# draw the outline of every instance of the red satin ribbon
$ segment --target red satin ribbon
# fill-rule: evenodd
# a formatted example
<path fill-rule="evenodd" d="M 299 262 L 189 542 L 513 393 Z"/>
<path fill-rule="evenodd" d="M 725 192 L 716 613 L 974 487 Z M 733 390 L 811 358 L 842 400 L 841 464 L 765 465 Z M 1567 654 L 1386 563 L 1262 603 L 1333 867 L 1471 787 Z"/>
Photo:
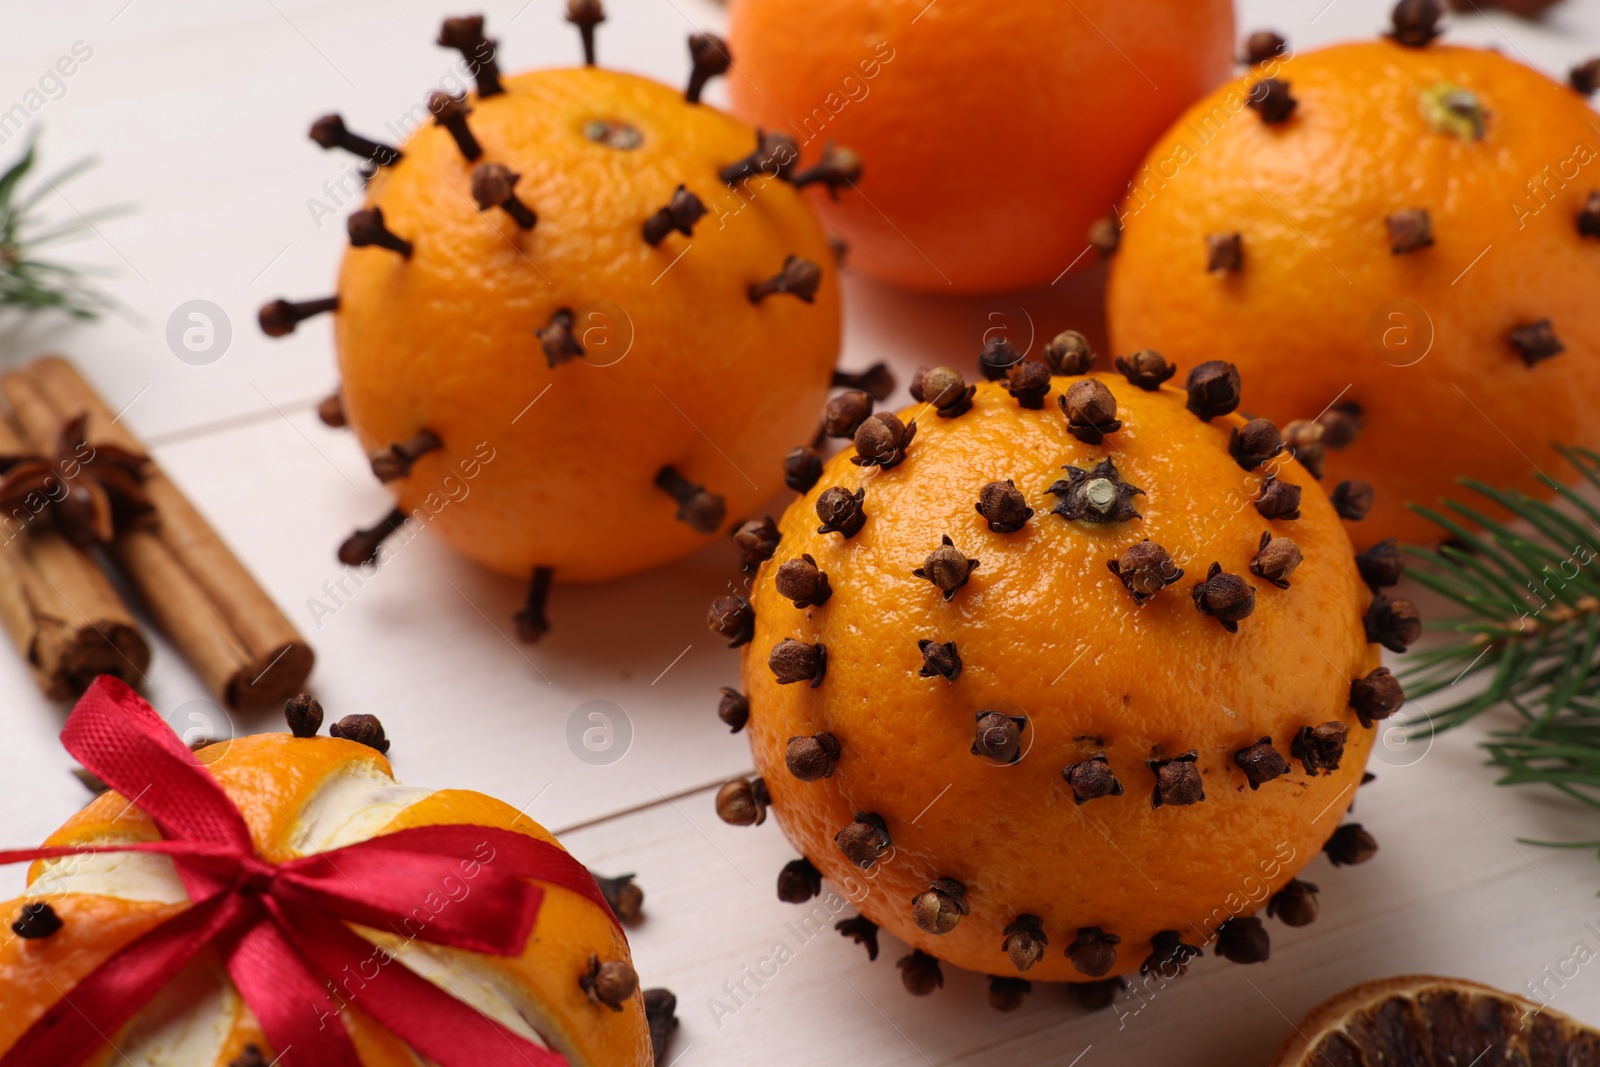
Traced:
<path fill-rule="evenodd" d="M 141 697 L 117 679 L 101 676 L 78 702 L 62 733 L 63 745 L 83 766 L 147 813 L 164 837 L 162 841 L 0 852 L 0 864 L 105 852 L 151 852 L 171 856 L 193 905 L 112 955 L 45 1013 L 0 1060 L 0 1067 L 75 1067 L 95 1052 L 207 945 L 215 946 L 284 1067 L 361 1067 L 339 1013 L 353 1004 L 440 1067 L 476 1067 L 499 1063 L 546 1067 L 567 1067 L 568 1060 L 523 1038 L 422 978 L 344 924 L 353 923 L 440 945 L 503 957 L 520 956 L 536 922 L 545 891 L 531 879 L 580 893 L 611 914 L 590 873 L 562 849 L 511 831 L 470 825 L 416 827 L 277 865 L 258 857 L 245 819 L 209 772 Z"/>

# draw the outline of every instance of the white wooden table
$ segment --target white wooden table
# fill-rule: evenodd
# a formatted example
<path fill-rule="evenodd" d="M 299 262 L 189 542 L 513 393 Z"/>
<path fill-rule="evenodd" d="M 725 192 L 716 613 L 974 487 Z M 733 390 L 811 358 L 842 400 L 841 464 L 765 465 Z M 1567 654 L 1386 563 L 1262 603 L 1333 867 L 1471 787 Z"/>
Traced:
<path fill-rule="evenodd" d="M 1275 925 L 1273 961 L 1250 969 L 1207 960 L 1155 998 L 1088 1016 L 1048 986 L 1012 1015 L 988 1008 L 982 979 L 946 968 L 946 988 L 923 1000 L 905 995 L 892 962 L 904 949 L 888 937 L 878 964 L 834 933 L 803 941 L 772 889 L 777 868 L 794 854 L 775 826 L 737 831 L 716 820 L 710 798 L 718 782 L 749 767 L 748 748 L 713 716 L 718 686 L 735 681 L 737 658 L 704 630 L 704 608 L 734 564 L 726 544 L 658 573 L 598 588 L 555 590 L 552 635 L 533 649 L 512 644 L 508 619 L 523 591 L 419 537 L 333 614 L 314 622 L 309 605 L 339 573 L 334 544 L 389 506 L 350 436 L 321 426 L 312 407 L 335 384 L 329 331 L 318 323 L 281 343 L 259 334 L 253 314 L 266 299 L 328 291 L 343 244 L 344 198 L 323 188 L 347 162 L 306 140 L 309 119 L 335 109 L 375 137 L 444 75 L 454 57 L 432 44 L 443 10 L 435 2 L 329 3 L 306 0 L 63 0 L 47 5 L 7 0 L 8 32 L 0 36 L 0 111 L 24 96 L 76 41 L 93 51 L 27 127 L 45 130 L 46 170 L 93 153 L 101 165 L 48 202 L 57 217 L 119 201 L 136 208 L 68 251 L 101 267 L 123 310 L 90 328 L 39 323 L 4 338 L 0 359 L 15 361 L 47 346 L 72 354 L 317 646 L 315 691 L 334 715 L 374 711 L 387 725 L 399 774 L 414 785 L 475 787 L 527 808 L 596 869 L 638 871 L 650 916 L 632 937 L 641 973 L 679 993 L 683 1024 L 674 1050 L 680 1064 L 1179 1064 L 1218 1067 L 1265 1063 L 1292 1019 L 1329 993 L 1360 980 L 1416 970 L 1455 974 L 1518 990 L 1598 936 L 1600 869 L 1592 855 L 1516 845 L 1515 838 L 1599 837 L 1584 815 L 1538 791 L 1496 789 L 1475 748 L 1477 728 L 1375 759 L 1379 782 L 1362 790 L 1358 815 L 1383 844 L 1373 863 L 1334 873 L 1320 857 L 1306 875 L 1324 886 L 1322 919 L 1297 932 Z M 1052 332 L 1070 325 L 1100 333 L 1095 272 L 1044 291 L 991 300 L 922 298 L 847 279 L 845 367 L 887 358 L 905 382 L 918 363 L 971 363 L 975 322 L 996 309 Z M 66 710 L 40 698 L 15 657 L 0 653 L 0 840 L 20 846 L 38 841 L 86 799 L 54 737 Z M 602 62 L 680 82 L 686 73 L 685 34 L 722 25 L 725 13 L 710 0 L 614 0 L 599 40 Z M 1600 48 L 1600 2 L 1569 0 L 1538 28 L 1501 15 L 1455 18 L 1454 39 L 1497 46 L 1558 74 Z M 1378 0 L 1244 0 L 1239 29 L 1278 28 L 1300 48 L 1378 30 L 1389 5 Z M 573 62 L 579 46 L 557 0 L 492 0 L 484 5 L 506 69 Z M 158 647 L 145 691 L 180 726 L 219 734 L 283 728 L 274 715 L 228 721 L 169 647 Z M 231 320 L 232 341 L 222 358 L 201 367 L 175 359 L 164 338 L 172 310 L 194 298 L 217 303 Z M 610 701 L 631 725 L 631 743 L 607 766 L 580 761 L 567 744 L 568 720 L 588 701 Z M 1600 970 L 1585 968 L 1553 990 L 1555 1006 L 1600 1022 Z M 795 955 L 751 997 L 726 992 L 782 943 Z M 314 200 L 338 211 L 317 221 Z"/>

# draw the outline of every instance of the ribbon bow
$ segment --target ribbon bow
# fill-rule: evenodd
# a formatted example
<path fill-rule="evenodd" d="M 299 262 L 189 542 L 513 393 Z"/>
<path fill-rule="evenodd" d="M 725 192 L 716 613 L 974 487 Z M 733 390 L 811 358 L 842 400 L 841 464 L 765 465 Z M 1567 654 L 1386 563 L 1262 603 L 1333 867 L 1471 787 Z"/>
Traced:
<path fill-rule="evenodd" d="M 567 1067 L 568 1060 L 519 1036 L 406 968 L 389 951 L 353 933 L 347 921 L 458 949 L 506 957 L 520 956 L 536 922 L 545 891 L 528 878 L 571 890 L 607 908 L 592 875 L 562 849 L 512 831 L 469 825 L 444 825 L 406 829 L 335 850 L 275 865 L 258 856 L 245 820 L 218 783 L 145 700 L 119 680 L 101 676 L 80 699 L 62 731 L 63 745 L 83 766 L 149 814 L 164 841 L 0 851 L 0 864 L 113 851 L 170 855 L 192 905 L 109 957 L 40 1018 L 0 1060 L 0 1067 L 75 1067 L 93 1053 L 206 946 L 214 946 L 285 1067 L 359 1067 L 361 1062 L 338 1013 L 351 1002 L 431 1061 L 447 1067 L 516 1062 L 538 1067 Z M 420 924 L 412 915 L 430 897 L 450 900 Z M 346 990 L 345 998 L 329 994 L 335 984 Z"/>

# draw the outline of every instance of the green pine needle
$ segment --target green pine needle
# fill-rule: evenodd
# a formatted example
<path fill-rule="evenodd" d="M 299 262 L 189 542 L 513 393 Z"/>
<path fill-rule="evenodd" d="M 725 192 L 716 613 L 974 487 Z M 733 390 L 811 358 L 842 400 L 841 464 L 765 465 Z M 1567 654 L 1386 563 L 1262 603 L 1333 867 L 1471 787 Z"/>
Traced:
<path fill-rule="evenodd" d="M 21 157 L 0 175 L 0 311 L 14 310 L 26 313 L 55 310 L 80 320 L 92 320 L 111 306 L 110 300 L 85 282 L 76 268 L 38 258 L 38 250 L 46 245 L 75 237 L 93 229 L 95 220 L 106 217 L 112 212 L 101 212 L 60 223 L 46 224 L 39 220 L 36 209 L 43 196 L 89 168 L 91 161 L 81 161 L 42 181 L 26 195 L 20 191 L 20 185 L 36 164 L 36 145 L 31 141 Z"/>

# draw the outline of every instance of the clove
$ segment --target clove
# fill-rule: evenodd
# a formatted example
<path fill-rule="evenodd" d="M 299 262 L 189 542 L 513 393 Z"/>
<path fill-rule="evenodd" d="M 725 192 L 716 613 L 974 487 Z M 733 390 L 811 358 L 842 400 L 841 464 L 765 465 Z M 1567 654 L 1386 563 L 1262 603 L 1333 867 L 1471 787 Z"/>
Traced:
<path fill-rule="evenodd" d="M 1206 254 L 1206 269 L 1209 274 L 1238 273 L 1242 267 L 1242 235 L 1238 232 L 1223 234 L 1205 234 Z"/>
<path fill-rule="evenodd" d="M 754 569 L 774 555 L 782 537 L 770 515 L 761 518 L 749 520 L 739 526 L 730 537 L 740 554 L 744 568 Z"/>
<path fill-rule="evenodd" d="M 260 328 L 265 335 L 276 338 L 292 334 L 299 323 L 321 313 L 338 311 L 340 298 L 336 295 L 330 297 L 294 302 L 283 299 L 274 300 L 262 306 L 257 314 Z"/>
<path fill-rule="evenodd" d="M 967 385 L 962 374 L 951 368 L 941 366 L 930 369 L 919 369 L 913 377 L 910 387 L 912 398 L 934 406 L 940 418 L 958 417 L 971 409 L 976 387 Z"/>
<path fill-rule="evenodd" d="M 1008 1012 L 1021 1008 L 1024 998 L 1032 992 L 1032 982 L 1015 977 L 989 976 L 988 998 L 991 1006 L 997 1011 Z"/>
<path fill-rule="evenodd" d="M 878 926 L 865 916 L 858 915 L 854 917 L 838 921 L 834 927 L 842 936 L 851 938 L 855 943 L 863 945 L 867 950 L 870 961 L 875 961 L 879 953 Z"/>
<path fill-rule="evenodd" d="M 1049 368 L 1042 363 L 1027 360 L 1012 365 L 1007 371 L 1005 379 L 1007 391 L 1023 409 L 1040 410 L 1044 405 L 1044 398 L 1051 388 L 1051 374 Z"/>
<path fill-rule="evenodd" d="M 285 718 L 293 737 L 302 739 L 317 736 L 324 720 L 324 710 L 318 701 L 307 693 L 301 693 L 286 699 L 284 708 Z"/>
<path fill-rule="evenodd" d="M 811 554 L 803 554 L 779 567 L 774 577 L 774 586 L 780 594 L 790 599 L 797 609 L 823 605 L 830 597 L 832 590 L 826 574 L 818 568 Z"/>
<path fill-rule="evenodd" d="M 1285 537 L 1273 538 L 1270 533 L 1264 531 L 1258 546 L 1258 552 L 1249 565 L 1250 572 L 1281 589 L 1289 588 L 1288 579 L 1303 561 L 1303 555 L 1295 541 Z"/>
<path fill-rule="evenodd" d="M 1116 417 L 1116 400 L 1110 390 L 1097 379 L 1088 378 L 1073 383 L 1058 399 L 1058 404 L 1068 420 L 1068 432 L 1079 440 L 1092 445 L 1102 444 L 1108 435 L 1121 429 L 1122 423 Z"/>
<path fill-rule="evenodd" d="M 1125 549 L 1120 557 L 1108 561 L 1108 569 L 1121 580 L 1139 605 L 1166 586 L 1174 583 L 1183 576 L 1183 571 L 1162 546 L 1147 538 Z"/>
<path fill-rule="evenodd" d="M 980 560 L 969 558 L 954 546 L 948 534 L 942 536 L 941 545 L 928 555 L 923 565 L 912 572 L 914 576 L 930 581 L 941 591 L 946 602 L 952 599 L 957 591 L 968 582 L 971 572 L 979 566 Z"/>
<path fill-rule="evenodd" d="M 1100 753 L 1086 760 L 1068 765 L 1062 770 L 1063 778 L 1071 790 L 1076 803 L 1080 805 L 1088 801 L 1108 796 L 1121 796 L 1125 790 L 1110 769 L 1108 761 L 1104 754 Z"/>
<path fill-rule="evenodd" d="M 1205 800 L 1201 775 L 1197 765 L 1198 753 L 1192 750 L 1188 753 L 1168 759 L 1148 759 L 1146 765 L 1156 777 L 1156 784 L 1152 794 L 1152 807 L 1191 805 Z"/>
<path fill-rule="evenodd" d="M 1215 954 L 1237 964 L 1248 964 L 1266 962 L 1270 956 L 1270 937 L 1260 919 L 1254 916 L 1236 916 L 1225 921 L 1218 927 Z"/>
<path fill-rule="evenodd" d="M 829 438 L 853 439 L 857 430 L 874 410 L 874 401 L 865 391 L 850 389 L 830 397 L 824 408 L 822 431 Z"/>
<path fill-rule="evenodd" d="M 424 429 L 418 431 L 402 441 L 394 443 L 370 457 L 370 466 L 373 474 L 380 482 L 389 483 L 410 476 L 415 462 L 423 456 L 443 448 L 443 441 L 431 431 Z"/>
<path fill-rule="evenodd" d="M 1286 54 L 1287 42 L 1281 35 L 1271 31 L 1255 31 L 1246 40 L 1240 61 L 1249 66 L 1255 66 Z"/>
<path fill-rule="evenodd" d="M 1393 30 L 1386 35 L 1405 47 L 1416 48 L 1425 47 L 1440 34 L 1438 24 L 1444 10 L 1437 0 L 1399 0 L 1392 12 Z"/>
<path fill-rule="evenodd" d="M 823 157 L 811 167 L 794 173 L 790 180 L 795 187 L 800 188 L 819 183 L 825 185 L 832 200 L 837 201 L 839 188 L 848 185 L 852 186 L 862 178 L 863 164 L 857 153 L 846 147 L 830 144 L 825 147 Z"/>
<path fill-rule="evenodd" d="M 1196 584 L 1192 591 L 1192 598 L 1198 610 L 1217 619 L 1228 632 L 1236 634 L 1239 622 L 1253 613 L 1255 605 L 1255 590 L 1243 578 L 1223 571 L 1219 562 L 1213 562 L 1208 571 L 1206 579 Z"/>
<path fill-rule="evenodd" d="M 936 958 L 916 948 L 911 954 L 896 961 L 901 971 L 903 985 L 910 994 L 917 996 L 924 996 L 932 993 L 943 985 L 943 977 L 939 962 Z"/>
<path fill-rule="evenodd" d="M 573 333 L 574 314 L 568 307 L 561 307 L 553 313 L 549 325 L 535 331 L 541 349 L 547 360 L 548 367 L 552 369 L 567 362 L 585 356 L 585 351 Z"/>
<path fill-rule="evenodd" d="M 1170 980 L 1182 976 L 1186 970 L 1187 962 L 1202 955 L 1201 949 L 1183 942 L 1177 930 L 1162 930 L 1151 937 L 1151 953 L 1141 965 L 1140 970 L 1142 976 L 1156 970 L 1160 977 Z"/>
<path fill-rule="evenodd" d="M 342 428 L 348 425 L 340 391 L 335 391 L 318 403 L 317 412 L 319 420 L 330 428 Z"/>
<path fill-rule="evenodd" d="M 917 674 L 923 678 L 942 677 L 948 681 L 953 682 L 960 676 L 962 664 L 955 641 L 941 643 L 925 639 L 917 641 L 918 648 L 925 659 Z"/>
<path fill-rule="evenodd" d="M 1328 449 L 1339 450 L 1347 448 L 1356 441 L 1364 427 L 1364 420 L 1360 406 L 1352 401 L 1333 405 L 1315 420 L 1324 428 L 1322 442 Z"/>
<path fill-rule="evenodd" d="M 1297 108 L 1298 100 L 1291 95 L 1289 83 L 1274 78 L 1265 78 L 1255 83 L 1249 90 L 1247 105 L 1258 113 L 1263 123 L 1273 125 L 1286 122 Z"/>
<path fill-rule="evenodd" d="M 1407 209 L 1386 216 L 1384 220 L 1390 240 L 1392 255 L 1406 254 L 1434 245 L 1434 240 L 1431 231 L 1431 218 L 1426 209 Z"/>
<path fill-rule="evenodd" d="M 1268 900 L 1267 916 L 1276 918 L 1291 927 L 1303 927 L 1315 921 L 1318 913 L 1317 895 L 1319 891 L 1316 885 L 1296 879 L 1292 879 Z"/>
<path fill-rule="evenodd" d="M 788 862 L 780 871 L 777 880 L 777 895 L 780 901 L 792 904 L 803 904 L 822 893 L 822 873 L 807 859 L 802 857 Z"/>
<path fill-rule="evenodd" d="M 381 754 L 386 754 L 390 747 L 390 741 L 386 738 L 383 726 L 377 717 L 369 714 L 353 714 L 342 718 L 329 727 L 330 736 L 372 748 Z"/>
<path fill-rule="evenodd" d="M 670 989 L 662 988 L 643 989 L 641 996 L 652 1050 L 652 1067 L 663 1067 L 669 1063 L 667 1056 L 671 1039 L 681 1023 L 676 1015 L 677 999 Z"/>
<path fill-rule="evenodd" d="M 817 530 L 818 534 L 837 533 L 847 540 L 855 536 L 861 529 L 867 517 L 863 505 L 865 489 L 857 489 L 853 494 L 843 487 L 835 486 L 820 494 L 815 505 L 815 511 L 822 523 Z"/>
<path fill-rule="evenodd" d="M 1021 757 L 1021 734 L 1028 722 L 1025 716 L 1009 716 L 996 711 L 977 711 L 975 737 L 970 750 L 972 754 L 986 758 L 996 763 L 1008 765 L 1017 763 Z"/>
<path fill-rule="evenodd" d="M 1354 558 L 1363 581 L 1374 590 L 1397 585 L 1405 575 L 1406 567 L 1402 554 L 1394 538 L 1386 538 Z"/>
<path fill-rule="evenodd" d="M 962 883 L 950 878 L 940 878 L 934 880 L 928 889 L 912 899 L 912 918 L 915 925 L 925 932 L 936 935 L 944 935 L 954 930 L 962 918 L 970 913 L 970 907 L 966 900 L 966 886 Z"/>
<path fill-rule="evenodd" d="M 618 920 L 627 925 L 637 924 L 641 920 L 644 897 L 643 890 L 634 883 L 635 874 L 629 873 L 610 878 L 590 871 L 605 900 Z"/>
<path fill-rule="evenodd" d="M 1566 350 L 1565 346 L 1555 334 L 1550 320 L 1546 318 L 1512 329 L 1507 338 L 1529 368 Z"/>
<path fill-rule="evenodd" d="M 1322 848 L 1334 866 L 1354 865 L 1366 862 L 1379 850 L 1374 838 L 1359 823 L 1348 823 L 1340 826 Z"/>
<path fill-rule="evenodd" d="M 1089 471 L 1066 464 L 1067 478 L 1053 483 L 1045 492 L 1062 498 L 1051 511 L 1070 521 L 1080 521 L 1095 524 L 1122 522 L 1142 517 L 1132 507 L 1132 497 L 1145 494 L 1143 490 L 1122 480 L 1112 460 L 1106 459 Z"/>
<path fill-rule="evenodd" d="M 842 854 L 855 865 L 863 869 L 870 869 L 884 853 L 893 846 L 886 824 L 882 818 L 875 813 L 859 812 L 854 817 L 854 821 L 836 834 L 834 839 Z"/>
<path fill-rule="evenodd" d="M 546 615 L 546 605 L 553 576 L 553 567 L 536 567 L 531 576 L 523 607 L 512 617 L 520 641 L 534 644 L 549 632 L 549 625 Z"/>
<path fill-rule="evenodd" d="M 723 497 L 709 492 L 702 486 L 689 482 L 674 466 L 666 465 L 659 470 L 654 480 L 655 486 L 670 495 L 679 505 L 676 518 L 698 533 L 705 534 L 713 533 L 720 527 L 726 516 L 726 505 Z"/>
<path fill-rule="evenodd" d="M 1307 726 L 1300 729 L 1291 742 L 1291 756 L 1301 761 L 1304 773 L 1309 776 L 1317 776 L 1319 772 L 1337 770 L 1343 757 L 1345 746 L 1348 736 L 1348 729 L 1342 722 L 1330 721 L 1314 727 Z"/>
<path fill-rule="evenodd" d="M 1322 477 L 1326 453 L 1324 440 L 1326 431 L 1320 422 L 1302 419 L 1289 421 L 1282 429 L 1282 436 L 1285 449 L 1317 480 Z"/>
<path fill-rule="evenodd" d="M 753 637 L 755 618 L 753 607 L 743 598 L 734 593 L 719 598 L 711 604 L 708 616 L 708 627 L 711 631 L 728 640 L 730 648 L 739 647 L 750 642 Z"/>
<path fill-rule="evenodd" d="M 978 359 L 980 372 L 987 381 L 1003 381 L 1011 367 L 1023 361 L 1024 355 L 1008 340 L 1001 335 L 987 339 Z"/>
<path fill-rule="evenodd" d="M 669 202 L 643 223 L 642 230 L 644 240 L 652 246 L 657 246 L 670 233 L 675 231 L 686 237 L 693 235 L 693 226 L 708 213 L 704 203 L 681 183 L 675 190 Z"/>
<path fill-rule="evenodd" d="M 771 799 L 763 779 L 734 778 L 724 783 L 719 789 L 715 799 L 715 808 L 718 815 L 725 823 L 736 826 L 746 826 L 759 825 L 764 822 Z"/>
<path fill-rule="evenodd" d="M 826 674 L 827 658 L 826 646 L 820 643 L 810 644 L 791 638 L 785 638 L 772 649 L 767 664 L 779 685 L 808 683 L 812 689 L 820 686 Z"/>
<path fill-rule="evenodd" d="M 1119 995 L 1127 990 L 1128 986 L 1125 979 L 1118 977 L 1098 981 L 1066 983 L 1066 989 L 1068 996 L 1075 1000 L 1088 1011 L 1102 1011 L 1112 1006 Z"/>
<path fill-rule="evenodd" d="M 798 446 L 787 454 L 783 463 L 784 481 L 789 488 L 802 494 L 808 492 L 820 478 L 822 473 L 822 461 L 820 456 L 814 449 L 804 446 Z"/>
<path fill-rule="evenodd" d="M 10 927 L 13 933 L 26 940 L 39 940 L 51 937 L 63 928 L 64 923 L 51 905 L 43 900 L 25 903 L 20 907 L 17 919 L 13 921 Z"/>
<path fill-rule="evenodd" d="M 481 213 L 495 207 L 503 209 L 521 229 L 532 230 L 537 224 L 537 214 L 515 195 L 514 188 L 522 176 L 500 163 L 483 163 L 474 168 L 471 180 L 471 194 Z"/>
<path fill-rule="evenodd" d="M 1033 509 L 1027 506 L 1023 494 L 1015 488 L 1013 479 L 1003 481 L 993 481 L 983 485 L 975 508 L 986 521 L 991 532 L 1010 533 L 1018 531 L 1034 513 Z"/>
<path fill-rule="evenodd" d="M 596 66 L 595 37 L 595 28 L 607 18 L 600 0 L 568 0 L 566 20 L 577 27 L 581 36 L 585 66 Z"/>
<path fill-rule="evenodd" d="M 579 984 L 592 1003 L 605 1005 L 614 1011 L 621 1012 L 638 988 L 638 976 L 631 964 L 625 960 L 610 960 L 602 963 L 596 954 L 589 957 L 588 972 L 579 978 Z"/>
<path fill-rule="evenodd" d="M 750 714 L 750 704 L 747 696 L 729 687 L 722 687 L 717 713 L 720 720 L 729 726 L 732 733 L 741 732 L 748 722 Z"/>
<path fill-rule="evenodd" d="M 1239 373 L 1235 365 L 1224 361 L 1213 360 L 1204 362 L 1191 370 L 1186 379 L 1187 409 L 1204 422 L 1231 413 L 1240 405 L 1241 385 Z"/>
<path fill-rule="evenodd" d="M 749 301 L 758 304 L 768 296 L 782 293 L 791 294 L 807 304 L 813 303 L 822 278 L 822 269 L 813 262 L 790 254 L 779 273 L 771 278 L 750 285 L 747 290 Z"/>
<path fill-rule="evenodd" d="M 1230 434 L 1229 453 L 1244 471 L 1251 471 L 1280 453 L 1285 446 L 1281 432 L 1275 423 L 1266 418 L 1253 418 L 1241 427 L 1233 427 Z"/>
<path fill-rule="evenodd" d="M 1109 972 L 1115 964 L 1121 938 L 1105 931 L 1097 926 L 1086 926 L 1078 929 L 1074 940 L 1066 949 L 1066 955 L 1076 971 L 1088 977 L 1099 978 Z"/>
<path fill-rule="evenodd" d="M 1002 947 L 1018 971 L 1025 972 L 1042 959 L 1049 944 L 1049 940 L 1043 928 L 1042 920 L 1036 915 L 1024 914 L 1019 916 L 1004 928 Z"/>
<path fill-rule="evenodd" d="M 876 466 L 883 470 L 893 469 L 905 458 L 906 450 L 915 436 L 917 428 L 915 421 L 905 425 L 893 412 L 879 412 L 864 419 L 854 432 L 855 456 L 850 457 L 851 463 L 860 466 Z"/>
<path fill-rule="evenodd" d="M 1600 86 L 1600 58 L 1592 58 L 1570 68 L 1568 76 L 1568 83 L 1576 91 L 1586 97 L 1592 96 Z"/>
<path fill-rule="evenodd" d="M 1261 516 L 1269 520 L 1294 520 L 1300 517 L 1299 507 L 1302 492 L 1300 487 L 1281 480 L 1270 474 L 1263 479 L 1259 495 L 1254 499 L 1254 505 Z"/>
<path fill-rule="evenodd" d="M 1288 761 L 1272 747 L 1270 736 L 1262 736 L 1258 742 L 1234 753 L 1234 762 L 1243 772 L 1252 791 L 1258 790 L 1260 786 L 1278 778 L 1290 770 Z"/>
<path fill-rule="evenodd" d="M 383 541 L 407 522 L 407 514 L 399 508 L 394 508 L 376 524 L 370 528 L 358 529 L 343 541 L 337 551 L 337 560 L 348 567 L 374 564 Z"/>
<path fill-rule="evenodd" d="M 1117 215 L 1113 212 L 1092 222 L 1086 234 L 1087 243 L 1098 252 L 1102 258 L 1108 258 L 1115 254 L 1120 244 L 1122 225 Z"/>
<path fill-rule="evenodd" d="M 1374 501 L 1374 491 L 1368 482 L 1356 480 L 1348 480 L 1339 483 L 1330 495 L 1330 501 L 1341 518 L 1351 521 L 1359 521 L 1369 513 Z"/>
<path fill-rule="evenodd" d="M 789 179 L 798 160 L 800 150 L 792 139 L 781 133 L 769 133 L 757 130 L 757 148 L 748 155 L 727 166 L 720 172 L 720 176 L 727 185 L 734 186 L 759 174 L 764 174 L 783 180 Z"/>
<path fill-rule="evenodd" d="M 821 732 L 807 737 L 792 737 L 788 739 L 786 750 L 786 766 L 793 777 L 802 782 L 811 782 L 831 777 L 841 752 L 841 747 L 835 735 L 830 732 Z"/>
<path fill-rule="evenodd" d="M 1377 667 L 1365 676 L 1351 681 L 1350 705 L 1356 712 L 1363 726 L 1369 728 L 1375 720 L 1387 719 L 1404 704 L 1405 696 L 1401 684 L 1387 667 Z"/>
<path fill-rule="evenodd" d="M 1053 374 L 1071 376 L 1087 374 L 1097 359 L 1084 335 L 1078 331 L 1068 330 L 1059 334 L 1045 346 L 1044 357 Z"/>
<path fill-rule="evenodd" d="M 686 101 L 691 104 L 699 104 L 704 89 L 712 78 L 724 74 L 730 69 L 732 60 L 726 41 L 714 34 L 697 32 L 688 37 L 688 46 L 693 66 L 685 94 Z"/>
<path fill-rule="evenodd" d="M 347 220 L 347 234 L 352 247 L 378 246 L 397 253 L 409 260 L 414 250 L 413 244 L 389 231 L 386 226 L 382 209 L 377 207 L 355 211 Z"/>
<path fill-rule="evenodd" d="M 880 402 L 887 399 L 893 392 L 896 384 L 895 379 L 885 363 L 878 362 L 861 372 L 848 372 L 835 370 L 832 377 L 832 386 L 836 388 L 858 389 L 864 391 L 874 400 Z"/>
<path fill-rule="evenodd" d="M 1126 356 L 1116 356 L 1115 366 L 1127 379 L 1132 384 L 1144 391 L 1155 391 L 1175 374 L 1177 368 L 1171 364 L 1156 350 L 1147 348 Z"/>
<path fill-rule="evenodd" d="M 322 116 L 311 125 L 309 135 L 312 140 L 324 149 L 341 148 L 377 166 L 391 166 L 400 161 L 403 155 L 399 149 L 356 135 L 346 127 L 341 116 L 335 113 Z"/>
<path fill-rule="evenodd" d="M 1379 594 L 1374 596 L 1364 617 L 1365 634 L 1369 642 L 1381 644 L 1393 652 L 1402 653 L 1421 636 L 1422 624 L 1420 613 L 1411 601 L 1401 598 L 1392 599 Z"/>
<path fill-rule="evenodd" d="M 429 94 L 427 106 L 434 116 L 435 124 L 446 129 L 455 141 L 461 153 L 468 162 L 474 162 L 483 156 L 482 148 L 468 125 L 467 116 L 473 111 L 463 97 L 454 97 L 439 90 Z"/>
<path fill-rule="evenodd" d="M 480 101 L 504 93 L 496 56 L 497 44 L 484 36 L 484 16 L 476 16 L 444 18 L 436 43 L 441 47 L 452 48 L 460 52 L 469 70 L 475 77 Z"/>

